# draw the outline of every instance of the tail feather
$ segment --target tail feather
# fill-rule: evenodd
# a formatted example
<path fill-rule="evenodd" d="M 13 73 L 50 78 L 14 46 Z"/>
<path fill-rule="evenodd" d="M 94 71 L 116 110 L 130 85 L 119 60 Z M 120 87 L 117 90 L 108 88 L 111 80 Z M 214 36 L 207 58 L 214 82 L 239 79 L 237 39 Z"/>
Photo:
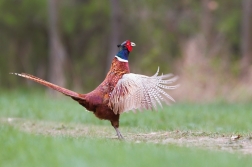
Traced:
<path fill-rule="evenodd" d="M 83 96 L 82 98 L 81 94 L 75 92 L 59 86 L 51 83 L 39 78 L 29 74 L 23 73 L 19 74 L 21 73 L 9 73 L 12 74 L 22 77 L 29 79 L 43 85 L 51 88 L 66 95 L 71 97 L 75 99 L 83 99 Z"/>

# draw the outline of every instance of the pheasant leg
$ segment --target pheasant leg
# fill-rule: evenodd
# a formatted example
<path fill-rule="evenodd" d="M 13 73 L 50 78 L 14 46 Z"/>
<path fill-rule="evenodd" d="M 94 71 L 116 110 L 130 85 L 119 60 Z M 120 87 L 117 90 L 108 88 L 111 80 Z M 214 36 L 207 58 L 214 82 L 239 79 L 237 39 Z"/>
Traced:
<path fill-rule="evenodd" d="M 121 133 L 120 134 L 119 128 L 115 128 L 118 138 L 119 139 L 121 140 L 124 139 L 124 138 Z"/>

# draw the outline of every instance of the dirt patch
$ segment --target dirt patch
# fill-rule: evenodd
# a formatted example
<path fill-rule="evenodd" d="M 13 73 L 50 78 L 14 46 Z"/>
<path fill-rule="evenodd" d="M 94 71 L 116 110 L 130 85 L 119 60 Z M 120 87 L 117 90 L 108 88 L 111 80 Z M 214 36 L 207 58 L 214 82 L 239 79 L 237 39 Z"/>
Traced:
<path fill-rule="evenodd" d="M 56 122 L 44 121 L 30 120 L 18 118 L 0 118 L 0 123 L 3 123 L 14 127 L 22 131 L 39 135 L 54 136 L 58 136 L 75 137 L 90 137 L 88 136 L 95 137 L 99 137 L 105 136 L 103 137 L 107 137 L 111 134 L 106 133 L 107 130 L 108 132 L 109 127 L 91 125 L 77 124 L 69 124 Z"/>
<path fill-rule="evenodd" d="M 229 134 L 210 133 L 202 132 L 178 131 L 165 131 L 145 133 L 130 133 L 133 131 L 139 131 L 133 128 L 122 128 L 121 130 L 123 133 L 126 141 L 138 143 L 146 143 L 169 144 L 175 144 L 180 146 L 195 147 L 214 150 L 221 150 L 231 152 L 240 152 L 246 154 L 252 154 L 252 134 L 235 135 Z M 112 127 L 108 126 L 85 125 L 83 124 L 69 124 L 54 122 L 50 122 L 29 120 L 17 118 L 0 118 L 0 123 L 5 124 L 16 127 L 18 129 L 26 132 L 40 135 L 57 136 L 62 136 L 78 138 L 88 137 L 91 138 L 108 138 L 117 139 L 114 131 Z"/>
<path fill-rule="evenodd" d="M 245 154 L 252 154 L 252 139 L 251 135 L 248 134 L 244 136 L 232 135 L 227 135 L 207 133 L 203 132 L 198 132 L 172 131 L 170 132 L 155 132 L 143 134 L 138 134 L 131 140 L 138 142 L 149 142 L 165 144 L 174 144 L 182 146 L 187 146 L 189 147 L 194 146 L 208 149 L 217 150 L 222 150 L 230 152 L 234 152 L 236 151 L 241 152 Z"/>

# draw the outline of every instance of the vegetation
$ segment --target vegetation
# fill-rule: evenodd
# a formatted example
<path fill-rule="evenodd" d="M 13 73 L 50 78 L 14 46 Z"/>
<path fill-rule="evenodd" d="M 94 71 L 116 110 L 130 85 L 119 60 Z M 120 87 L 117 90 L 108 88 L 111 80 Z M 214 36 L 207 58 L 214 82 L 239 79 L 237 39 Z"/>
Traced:
<path fill-rule="evenodd" d="M 180 104 L 169 107 L 165 107 L 162 111 L 156 112 L 146 111 L 142 113 L 126 113 L 122 115 L 121 124 L 122 132 L 126 137 L 125 141 L 117 141 L 114 130 L 108 121 L 101 121 L 97 119 L 90 113 L 66 98 L 53 100 L 40 92 L 20 91 L 22 92 L 13 91 L 12 93 L 4 92 L 0 99 L 0 130 L 1 134 L 0 141 L 0 166 L 67 166 L 71 165 L 76 166 L 142 166 L 153 164 L 160 166 L 174 165 L 175 166 L 204 166 L 248 166 L 252 163 L 250 156 L 243 155 L 240 151 L 249 147 L 249 145 L 245 145 L 241 147 L 242 143 L 235 145 L 238 141 L 230 146 L 226 146 L 229 140 L 223 143 L 219 140 L 224 136 L 228 138 L 233 134 L 242 135 L 242 141 L 244 144 L 246 138 L 251 137 L 250 131 L 251 123 L 251 113 L 249 110 L 252 104 L 239 104 L 215 103 L 206 105 L 184 104 Z M 201 142 L 200 137 L 214 138 L 218 140 L 218 144 L 215 143 L 211 146 L 198 145 L 197 147 L 189 143 L 195 140 Z M 163 143 L 171 138 L 177 141 L 185 139 L 190 142 L 182 144 L 190 147 L 182 147 L 177 143 L 173 144 Z M 219 149 L 236 151 L 234 153 L 230 153 L 222 151 L 215 151 Z M 163 135 L 168 132 L 170 135 Z"/>
<path fill-rule="evenodd" d="M 176 1 L 166 0 L 145 1 L 121 0 L 100 1 L 94 0 L 51 0 L 47 1 L 43 0 L 0 0 L 0 144 L 0 166 L 139 166 L 251 166 L 252 162 L 251 157 L 252 140 L 251 127 L 252 90 L 251 86 L 252 78 L 251 64 L 252 42 L 252 6 L 251 0 L 232 0 L 228 1 L 220 0 L 180 0 Z M 9 74 L 9 72 L 26 72 L 81 93 L 87 92 L 94 89 L 104 78 L 112 58 L 117 50 L 116 44 L 127 39 L 131 40 L 137 44 L 130 56 L 130 62 L 131 72 L 149 75 L 154 74 L 158 65 L 163 73 L 171 72 L 180 76 L 179 82 L 181 86 L 177 90 L 170 92 L 178 102 L 157 112 L 148 111 L 134 113 L 130 112 L 122 114 L 120 121 L 121 131 L 125 137 L 125 141 L 117 141 L 115 132 L 108 121 L 102 121 L 67 97 L 57 98 L 52 98 L 39 86 L 24 79 Z"/>
<path fill-rule="evenodd" d="M 165 166 L 169 165 L 174 166 L 223 166 L 249 166 L 251 163 L 251 157 L 244 155 L 240 155 L 221 152 L 209 151 L 190 148 L 182 148 L 177 146 L 171 145 L 166 146 L 154 144 L 137 144 L 112 140 L 104 140 L 85 138 L 70 138 L 62 136 L 54 137 L 36 136 L 17 131 L 10 127 L 2 126 L 0 128 L 1 135 L 0 140 L 1 151 L 0 152 L 0 166 L 25 166 L 29 167 L 36 166 L 153 166 L 151 165 Z"/>
<path fill-rule="evenodd" d="M 19 78 L 7 75 L 11 72 L 23 72 L 30 73 L 66 87 L 86 92 L 91 90 L 102 81 L 107 71 L 111 59 L 117 51 L 115 44 L 120 43 L 126 39 L 134 41 L 137 45 L 130 57 L 131 72 L 152 75 L 159 65 L 163 73 L 172 72 L 179 75 L 184 85 L 194 85 L 201 90 L 191 92 L 187 92 L 190 88 L 186 86 L 181 88 L 181 92 L 193 94 L 189 99 L 179 93 L 176 99 L 195 101 L 205 91 L 214 92 L 211 96 L 201 97 L 201 101 L 212 100 L 218 96 L 224 97 L 231 96 L 229 100 L 234 101 L 251 99 L 252 91 L 247 89 L 246 83 L 250 82 L 250 57 L 251 39 L 249 33 L 251 29 L 251 15 L 250 0 L 233 0 L 229 1 L 217 0 L 186 1 L 182 0 L 174 2 L 161 0 L 155 1 L 107 1 L 96 1 L 80 0 L 66 1 L 52 0 L 48 1 L 40 0 L 31 1 L 27 0 L 17 1 L 12 0 L 8 1 L 0 0 L 0 69 L 0 86 L 6 88 L 13 88 L 27 83 Z M 227 95 L 228 90 L 238 86 L 238 91 L 231 95 Z M 52 41 L 56 41 L 60 49 L 53 50 Z M 216 82 L 209 83 L 210 78 Z M 241 99 L 240 94 L 246 97 Z M 248 94 L 243 93 L 244 88 Z"/>
<path fill-rule="evenodd" d="M 252 106 L 250 103 L 244 103 L 234 104 L 223 102 L 214 102 L 216 103 L 202 104 L 188 104 L 184 103 L 180 104 L 173 104 L 172 106 L 166 107 L 157 112 L 147 111 L 143 113 L 139 111 L 135 113 L 131 112 L 123 114 L 121 119 L 120 119 L 122 127 L 137 127 L 141 129 L 155 130 L 153 131 L 164 130 L 170 131 L 177 130 L 199 131 L 204 130 L 205 132 L 236 133 L 249 133 L 251 129 L 252 124 L 250 120 L 252 116 L 250 110 Z M 0 117 L 4 118 L 11 117 L 62 122 L 68 123 L 72 122 L 84 124 L 106 125 L 110 126 L 110 122 L 98 120 L 95 116 L 77 103 L 67 97 L 53 100 L 44 93 L 40 92 L 26 91 L 14 91 L 11 93 L 6 91 L 2 91 L 0 102 Z M 114 132 L 113 127 L 110 131 Z"/>

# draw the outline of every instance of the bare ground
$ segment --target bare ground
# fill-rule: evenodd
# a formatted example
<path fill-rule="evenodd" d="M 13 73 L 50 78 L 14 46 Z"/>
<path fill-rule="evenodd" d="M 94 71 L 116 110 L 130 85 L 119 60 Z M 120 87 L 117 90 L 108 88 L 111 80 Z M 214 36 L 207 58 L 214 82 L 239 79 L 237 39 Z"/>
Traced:
<path fill-rule="evenodd" d="M 139 143 L 145 143 L 168 144 L 175 144 L 181 146 L 192 147 L 196 147 L 213 150 L 222 150 L 230 152 L 239 152 L 245 154 L 252 154 L 252 134 L 246 134 L 238 135 L 214 133 L 201 132 L 189 131 L 162 131 L 145 133 L 139 132 L 133 128 L 121 128 L 125 138 L 125 141 Z M 62 136 L 78 138 L 83 137 L 95 138 L 116 139 L 115 133 L 112 127 L 108 126 L 102 126 L 79 124 L 68 124 L 64 123 L 52 122 L 39 121 L 16 118 L 0 118 L 0 124 L 6 124 L 14 127 L 22 131 L 30 133 L 39 135 L 58 136 Z"/>

